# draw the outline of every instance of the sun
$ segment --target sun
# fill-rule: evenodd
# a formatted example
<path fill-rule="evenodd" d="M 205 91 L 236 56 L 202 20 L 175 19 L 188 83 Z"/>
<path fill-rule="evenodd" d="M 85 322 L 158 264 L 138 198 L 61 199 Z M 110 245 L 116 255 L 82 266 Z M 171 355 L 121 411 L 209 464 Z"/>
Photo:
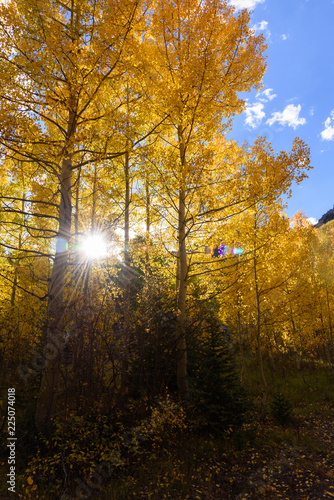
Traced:
<path fill-rule="evenodd" d="M 81 250 L 88 259 L 92 260 L 101 258 L 107 256 L 107 244 L 105 240 L 101 234 L 89 234 L 83 239 L 81 246 Z"/>

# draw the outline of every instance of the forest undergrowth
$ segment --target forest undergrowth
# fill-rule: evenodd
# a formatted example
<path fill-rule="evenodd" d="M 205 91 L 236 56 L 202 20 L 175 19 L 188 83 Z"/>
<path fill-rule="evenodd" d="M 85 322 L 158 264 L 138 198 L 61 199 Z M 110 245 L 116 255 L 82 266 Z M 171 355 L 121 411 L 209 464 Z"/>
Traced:
<path fill-rule="evenodd" d="M 291 403 L 292 412 L 288 421 L 282 423 L 270 412 L 265 420 L 260 419 L 260 393 L 255 398 L 253 406 L 242 426 L 237 430 L 223 433 L 219 435 L 188 435 L 156 457 L 148 455 L 139 470 L 127 469 L 126 474 L 114 478 L 112 484 L 96 498 L 101 499 L 149 498 L 153 500 L 168 499 L 205 499 L 210 500 L 277 499 L 319 500 L 334 497 L 334 404 L 333 375 L 324 369 L 317 373 L 311 366 L 298 373 L 279 374 L 273 386 L 284 394 L 285 399 Z M 253 389 L 256 385 L 256 372 L 251 374 Z"/>
<path fill-rule="evenodd" d="M 17 450 L 21 473 L 18 479 L 18 497 L 26 499 L 78 499 L 88 498 L 100 500 L 151 499 L 210 499 L 235 500 L 250 499 L 303 499 L 314 500 L 334 497 L 334 399 L 333 376 L 329 369 L 316 369 L 312 364 L 304 366 L 299 372 L 280 370 L 272 375 L 267 417 L 263 418 L 261 407 L 261 387 L 256 370 L 250 367 L 246 381 L 248 410 L 243 417 L 243 422 L 236 426 L 232 424 L 219 432 L 215 427 L 205 426 L 194 406 L 181 404 L 172 396 L 167 395 L 153 403 L 147 396 L 146 403 L 133 401 L 111 418 L 99 415 L 96 407 L 89 416 L 68 415 L 67 426 L 56 422 L 52 442 L 28 435 L 21 429 Z M 3 457 L 1 469 L 7 468 Z M 3 499 L 10 498 L 7 491 Z"/>

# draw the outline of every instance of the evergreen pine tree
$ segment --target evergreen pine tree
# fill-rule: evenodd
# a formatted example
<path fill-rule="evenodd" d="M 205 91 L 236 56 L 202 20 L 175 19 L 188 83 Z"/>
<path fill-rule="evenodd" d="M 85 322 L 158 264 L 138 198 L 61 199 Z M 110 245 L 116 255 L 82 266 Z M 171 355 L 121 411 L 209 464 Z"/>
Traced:
<path fill-rule="evenodd" d="M 238 379 L 233 354 L 226 338 L 226 334 L 217 322 L 215 325 L 211 325 L 211 330 L 208 335 L 201 339 L 196 350 L 193 354 L 191 366 L 191 373 L 194 392 L 195 405 L 205 423 L 204 426 L 211 432 L 218 432 L 231 426 L 240 425 L 243 420 L 247 405 L 246 394 Z"/>

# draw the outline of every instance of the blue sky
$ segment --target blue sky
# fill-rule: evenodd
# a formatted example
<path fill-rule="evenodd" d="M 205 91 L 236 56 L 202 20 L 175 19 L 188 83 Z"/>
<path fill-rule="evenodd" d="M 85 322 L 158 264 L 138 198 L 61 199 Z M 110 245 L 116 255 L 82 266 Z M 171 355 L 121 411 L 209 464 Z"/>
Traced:
<path fill-rule="evenodd" d="M 265 135 L 276 150 L 291 150 L 293 139 L 297 136 L 307 143 L 311 150 L 311 164 L 314 168 L 309 173 L 309 177 L 299 186 L 294 186 L 291 199 L 287 200 L 287 212 L 290 218 L 299 210 L 303 211 L 307 217 L 317 219 L 333 206 L 334 202 L 334 18 L 334 0 L 228 0 L 238 8 L 248 8 L 253 12 L 251 18 L 251 27 L 266 37 L 268 48 L 266 53 L 268 68 L 263 80 L 263 89 L 259 92 L 253 92 L 247 95 L 247 110 L 235 118 L 234 126 L 231 135 L 237 140 L 252 143 L 258 135 Z"/>

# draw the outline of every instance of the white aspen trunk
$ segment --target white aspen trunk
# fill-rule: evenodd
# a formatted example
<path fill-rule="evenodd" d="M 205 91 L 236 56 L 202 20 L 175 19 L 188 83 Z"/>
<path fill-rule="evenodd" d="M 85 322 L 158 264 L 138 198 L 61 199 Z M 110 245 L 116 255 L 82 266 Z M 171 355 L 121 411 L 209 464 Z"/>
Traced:
<path fill-rule="evenodd" d="M 75 272 L 76 280 L 78 280 L 80 275 L 79 269 L 79 265 L 80 261 L 78 249 L 79 243 L 79 198 L 80 188 L 81 172 L 81 168 L 80 168 L 78 173 L 78 177 L 76 181 L 75 198 L 75 212 L 74 216 L 75 238 Z"/>
<path fill-rule="evenodd" d="M 300 348 L 296 346 L 297 335 L 297 331 L 295 325 L 292 307 L 290 299 L 289 301 L 289 305 L 291 322 L 293 333 L 294 338 L 295 342 L 295 350 L 296 360 L 297 370 L 300 371 L 301 369 L 301 353 Z"/>
<path fill-rule="evenodd" d="M 96 220 L 96 216 L 97 196 L 97 166 L 95 163 L 94 168 L 93 188 L 92 203 L 91 222 L 91 231 L 93 234 L 95 230 Z"/>
<path fill-rule="evenodd" d="M 177 282 L 178 286 L 177 293 L 177 329 L 176 333 L 177 349 L 177 382 L 179 393 L 182 399 L 187 399 L 189 396 L 189 391 L 187 375 L 187 362 L 186 325 L 186 306 L 187 288 L 188 272 L 186 242 L 186 209 L 185 202 L 186 198 L 185 185 L 185 180 L 184 182 L 186 164 L 185 155 L 185 147 L 182 136 L 182 128 L 180 125 L 178 130 L 180 150 L 181 166 L 181 176 L 179 194 L 178 221 L 178 265 Z"/>
<path fill-rule="evenodd" d="M 130 218 L 129 214 L 130 210 L 130 188 L 129 165 L 129 152 L 127 149 L 125 156 L 124 170 L 125 178 L 125 199 L 124 222 L 124 255 L 125 277 L 123 303 L 124 318 L 123 347 L 121 375 L 121 393 L 124 394 L 126 390 L 128 376 L 129 354 L 129 349 L 130 309 L 130 287 L 131 283 L 130 254 L 129 248 L 130 240 Z"/>
<path fill-rule="evenodd" d="M 71 196 L 72 174 L 72 167 L 71 140 L 75 132 L 75 112 L 70 110 L 67 134 L 67 145 L 65 149 L 60 176 L 60 187 L 61 197 L 59 211 L 59 225 L 54 262 L 49 285 L 48 311 L 48 327 L 45 345 L 43 351 L 44 369 L 40 388 L 38 396 L 35 420 L 36 429 L 42 432 L 51 430 L 51 420 L 56 410 L 56 400 L 60 379 L 61 359 L 64 342 L 64 315 L 66 306 L 63 301 L 63 295 L 69 250 L 68 249 L 71 232 L 72 204 Z"/>
<path fill-rule="evenodd" d="M 148 178 L 146 177 L 145 193 L 146 195 L 146 225 L 145 258 L 145 274 L 146 280 L 148 279 L 149 269 L 149 253 L 150 237 L 151 215 L 151 205 L 150 207 L 151 201 Z"/>
<path fill-rule="evenodd" d="M 241 367 L 240 380 L 242 385 L 244 383 L 245 373 L 246 368 L 245 365 L 245 361 L 243 341 L 241 329 L 241 314 L 240 312 L 242 300 L 241 299 L 241 295 L 239 287 L 240 274 L 239 273 L 239 254 L 237 257 L 237 278 L 238 282 L 237 297 L 237 331 L 240 349 L 241 361 Z"/>
<path fill-rule="evenodd" d="M 18 264 L 15 264 L 14 273 L 14 277 L 11 296 L 11 300 L 10 300 L 12 311 L 14 310 L 16 294 L 18 279 Z M 22 229 L 21 227 L 19 233 L 18 250 L 20 251 L 22 247 Z M 25 197 L 25 193 L 23 190 L 22 197 L 22 199 L 21 210 L 23 214 L 25 210 L 25 201 L 24 203 Z"/>
<path fill-rule="evenodd" d="M 240 299 L 239 294 L 238 292 L 237 299 L 237 309 L 238 307 L 237 316 L 237 329 L 239 342 L 241 359 L 241 369 L 240 378 L 241 384 L 243 384 L 245 379 L 245 369 L 246 371 L 245 362 L 244 349 L 241 328 L 241 317 L 239 308 L 240 306 Z"/>
<path fill-rule="evenodd" d="M 257 266 L 256 257 L 256 253 L 254 250 L 254 279 L 255 283 L 256 303 L 257 316 L 256 333 L 258 355 L 262 387 L 262 417 L 264 418 L 267 413 L 267 397 L 268 385 L 265 377 L 263 360 L 261 348 L 261 310 L 260 295 L 258 285 Z"/>

